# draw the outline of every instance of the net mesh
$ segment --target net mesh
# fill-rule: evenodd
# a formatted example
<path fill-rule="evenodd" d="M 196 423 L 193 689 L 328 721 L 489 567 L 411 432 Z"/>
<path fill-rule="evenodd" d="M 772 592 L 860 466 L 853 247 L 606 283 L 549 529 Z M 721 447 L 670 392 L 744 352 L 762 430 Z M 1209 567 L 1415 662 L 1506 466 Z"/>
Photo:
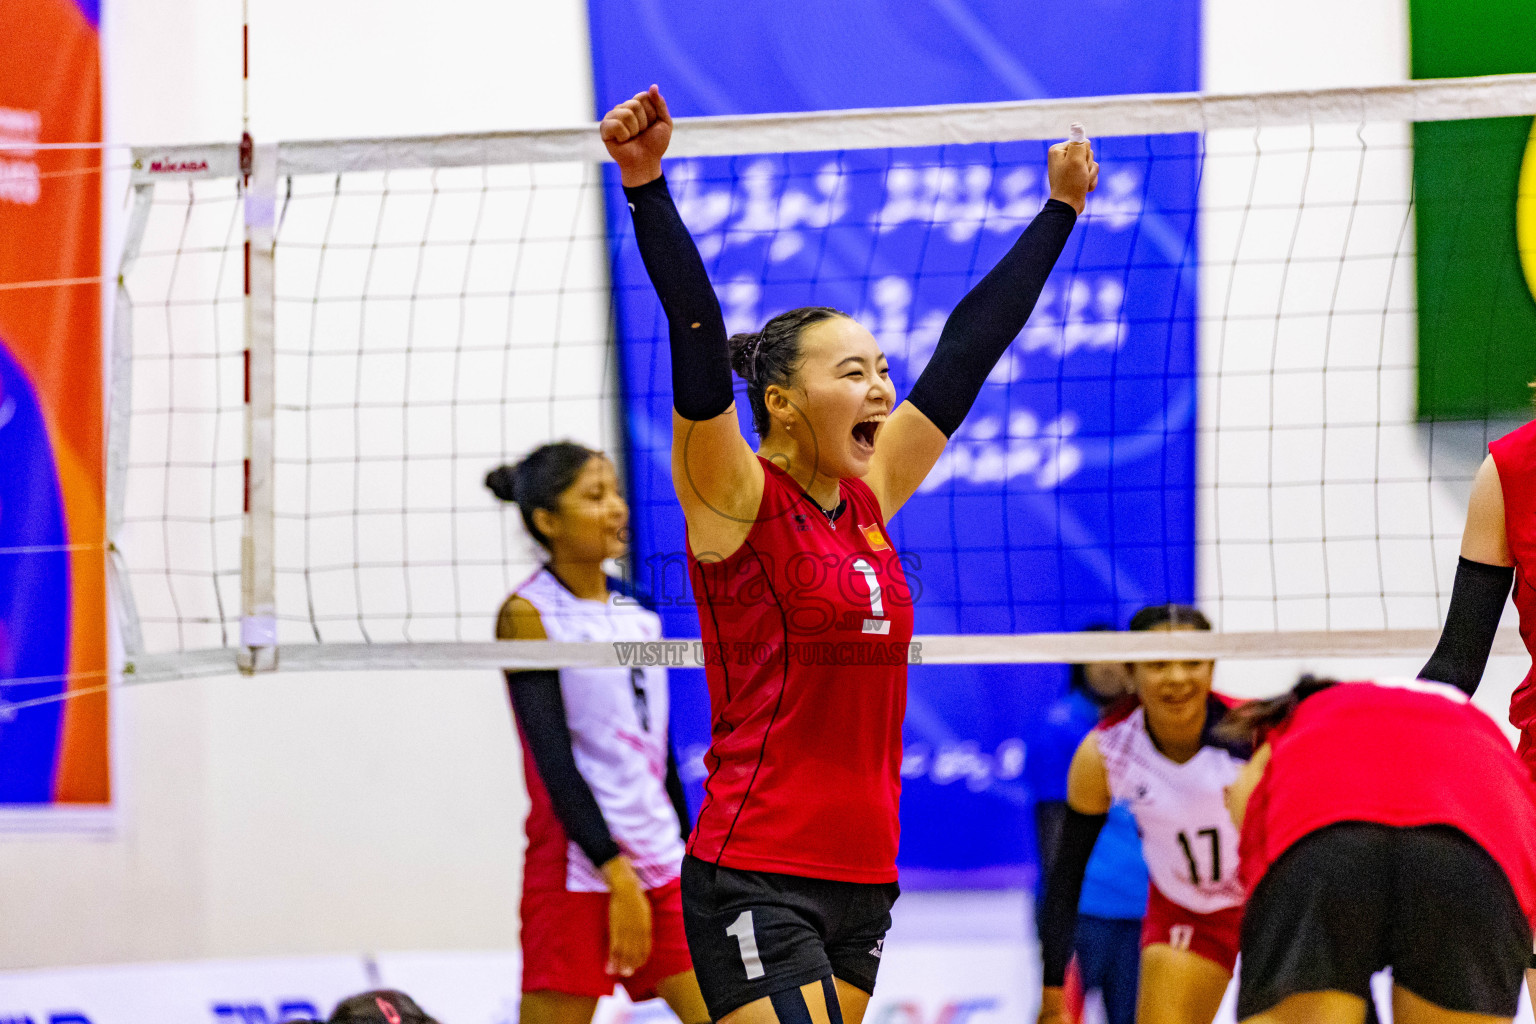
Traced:
<path fill-rule="evenodd" d="M 1208 136 L 1203 199 L 1201 451 L 1202 595 L 1224 630 L 1433 628 L 1438 622 L 1442 587 L 1436 569 L 1454 562 L 1473 460 L 1431 462 L 1433 433 L 1422 431 L 1417 420 L 1411 151 L 1405 125 L 1298 126 L 1249 132 L 1232 130 Z"/>
<path fill-rule="evenodd" d="M 579 165 L 527 165 L 295 176 L 282 183 L 275 253 L 275 563 L 280 642 L 450 641 L 491 637 L 498 603 L 532 567 L 534 554 L 512 512 L 484 489 L 485 473 L 546 437 L 572 437 L 603 450 L 623 447 L 616 427 L 603 233 L 595 168 Z M 240 201 L 234 181 L 159 183 L 140 255 L 125 282 L 133 304 L 134 358 L 127 499 L 120 541 L 146 651 L 189 650 L 238 644 L 243 486 L 243 311 Z"/>
<path fill-rule="evenodd" d="M 227 647 L 239 641 L 243 457 L 244 385 L 243 259 L 241 250 L 242 198 L 234 179 L 167 182 L 153 189 L 140 247 L 123 282 L 131 299 L 130 415 L 110 440 L 116 458 L 124 459 L 122 511 L 114 543 L 126 569 L 126 578 L 148 650 L 189 650 Z M 121 379 L 113 401 L 123 401 Z"/>
<path fill-rule="evenodd" d="M 1137 134 L 1148 117 L 1129 99 L 1085 113 L 1102 166 L 1100 184 L 1035 313 L 919 496 L 948 506 L 896 533 L 898 545 L 920 556 L 929 633 L 992 633 L 985 657 L 1007 660 L 1005 635 L 1065 632 L 1152 600 L 1196 599 L 1222 632 L 1306 636 L 1317 651 L 1345 651 L 1355 635 L 1435 630 L 1445 607 L 1471 479 L 1489 440 L 1515 424 L 1497 415 L 1441 423 L 1418 415 L 1412 115 L 1389 89 L 1339 102 L 1278 97 L 1196 131 Z M 627 222 L 584 134 L 517 137 L 517 158 L 463 141 L 314 145 L 280 163 L 275 254 L 275 578 L 281 645 L 375 645 L 384 664 L 405 644 L 451 643 L 482 656 L 499 603 L 537 558 L 514 513 L 483 488 L 485 472 L 550 439 L 569 438 L 619 454 L 645 535 L 631 574 L 657 596 L 678 588 L 677 541 L 657 517 L 676 507 L 667 478 L 665 326 L 625 231 Z M 880 339 L 902 394 L 927 361 L 949 308 L 1010 243 L 1044 199 L 1044 132 L 1006 128 L 1045 104 L 999 106 L 986 143 L 946 144 L 956 132 L 913 125 L 898 112 L 849 115 L 858 149 L 763 154 L 784 133 L 771 125 L 697 123 L 711 150 L 668 165 L 674 194 L 709 266 L 731 330 L 749 330 L 794 304 L 842 304 Z M 211 170 L 136 179 L 153 204 L 125 278 L 133 347 L 131 392 L 126 499 L 117 544 L 148 654 L 228 649 L 239 643 L 243 389 L 241 187 L 217 159 Z M 1527 83 L 1497 113 L 1536 111 L 1536 88 Z M 1470 217 L 1502 198 L 1470 187 L 1462 200 Z M 1016 638 L 1044 661 L 1061 654 L 1048 640 Z M 1481 113 L 1486 86 L 1467 82 L 1468 112 Z M 1215 108 L 1191 98 L 1185 120 Z"/>
<path fill-rule="evenodd" d="M 493 636 L 495 609 L 526 568 L 532 552 L 512 537 L 512 516 L 485 490 L 485 473 L 545 438 L 572 437 L 593 447 L 618 450 L 600 199 L 595 168 L 562 164 L 295 177 L 281 207 L 277 247 L 277 590 L 281 640 L 360 641 L 480 640 Z"/>

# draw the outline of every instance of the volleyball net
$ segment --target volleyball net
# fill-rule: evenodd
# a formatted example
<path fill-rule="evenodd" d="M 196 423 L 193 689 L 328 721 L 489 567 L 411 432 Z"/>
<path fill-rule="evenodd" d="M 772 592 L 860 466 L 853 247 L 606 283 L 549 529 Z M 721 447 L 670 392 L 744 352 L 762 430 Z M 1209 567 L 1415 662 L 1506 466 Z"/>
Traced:
<path fill-rule="evenodd" d="M 948 311 L 1017 236 L 1046 198 L 1045 149 L 1081 120 L 1094 142 L 1101 180 L 1037 307 L 928 481 L 891 527 L 918 587 L 922 661 L 981 664 L 1161 657 L 1428 655 L 1447 604 L 1470 482 L 1490 440 L 1527 419 L 1522 376 L 1536 379 L 1536 334 L 1520 335 L 1536 282 L 1536 155 L 1520 158 L 1536 107 L 1536 75 L 1299 93 L 1140 96 L 678 121 L 666 174 L 735 331 L 797 305 L 834 305 L 857 317 L 881 341 L 901 396 L 926 364 Z M 671 418 L 665 322 L 642 269 L 595 126 L 489 135 L 136 149 L 115 315 L 109 523 L 130 669 L 144 679 L 258 668 L 486 667 L 618 663 L 612 646 L 493 643 L 497 606 L 537 563 L 515 513 L 483 488 L 485 473 L 549 440 L 572 439 L 613 454 L 631 495 L 635 550 L 623 571 L 660 605 L 671 636 L 696 636 L 680 516 L 667 474 Z M 1199 604 L 1217 628 L 1209 635 L 1078 633 L 1166 600 Z M 1459 158 L 1429 159 L 1431 150 L 1491 124 L 1521 148 L 1462 146 Z M 1504 264 L 1491 278 L 1479 270 L 1493 245 Z"/>

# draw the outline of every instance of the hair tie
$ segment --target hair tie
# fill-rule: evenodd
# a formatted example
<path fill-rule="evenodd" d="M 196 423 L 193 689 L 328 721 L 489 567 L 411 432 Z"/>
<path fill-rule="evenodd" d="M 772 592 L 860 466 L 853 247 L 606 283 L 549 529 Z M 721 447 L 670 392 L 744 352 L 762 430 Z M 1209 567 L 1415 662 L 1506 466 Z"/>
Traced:
<path fill-rule="evenodd" d="M 759 363 L 764 339 L 764 332 L 758 332 L 755 336 L 749 355 L 749 361 L 750 375 L 748 379 L 750 384 L 759 385 L 761 378 L 761 371 Z"/>

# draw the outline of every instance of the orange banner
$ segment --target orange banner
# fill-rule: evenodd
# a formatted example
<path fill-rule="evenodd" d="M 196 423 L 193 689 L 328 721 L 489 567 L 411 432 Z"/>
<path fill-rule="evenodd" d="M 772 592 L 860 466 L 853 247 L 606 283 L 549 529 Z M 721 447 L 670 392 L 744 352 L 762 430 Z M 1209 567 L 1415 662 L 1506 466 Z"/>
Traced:
<path fill-rule="evenodd" d="M 101 148 L 48 148 L 60 144 L 100 144 L 102 137 L 98 12 L 93 2 L 38 0 L 0 6 L 0 804 L 104 804 L 110 801 L 106 623 L 101 252 Z"/>

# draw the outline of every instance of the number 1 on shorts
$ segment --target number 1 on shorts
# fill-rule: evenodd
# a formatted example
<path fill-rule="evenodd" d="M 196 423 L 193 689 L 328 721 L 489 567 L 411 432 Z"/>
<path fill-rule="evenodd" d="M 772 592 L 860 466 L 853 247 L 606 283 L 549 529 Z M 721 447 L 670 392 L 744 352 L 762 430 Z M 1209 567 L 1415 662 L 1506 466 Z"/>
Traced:
<path fill-rule="evenodd" d="M 765 971 L 761 961 L 756 940 L 751 910 L 747 910 L 742 912 L 726 930 L 726 934 L 735 938 L 738 944 L 747 980 L 752 980 L 765 976 Z"/>

